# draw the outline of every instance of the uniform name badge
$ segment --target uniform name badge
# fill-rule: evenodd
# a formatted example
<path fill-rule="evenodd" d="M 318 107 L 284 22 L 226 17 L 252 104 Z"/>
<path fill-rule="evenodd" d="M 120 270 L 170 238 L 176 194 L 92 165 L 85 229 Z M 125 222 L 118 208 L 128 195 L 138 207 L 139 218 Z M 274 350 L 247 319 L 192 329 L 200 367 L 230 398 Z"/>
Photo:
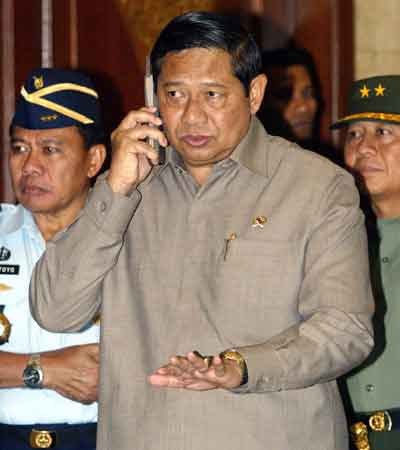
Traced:
<path fill-rule="evenodd" d="M 4 311 L 5 305 L 0 305 L 0 345 L 2 345 L 8 342 L 10 335 L 12 326 L 8 319 L 4 313 Z"/>

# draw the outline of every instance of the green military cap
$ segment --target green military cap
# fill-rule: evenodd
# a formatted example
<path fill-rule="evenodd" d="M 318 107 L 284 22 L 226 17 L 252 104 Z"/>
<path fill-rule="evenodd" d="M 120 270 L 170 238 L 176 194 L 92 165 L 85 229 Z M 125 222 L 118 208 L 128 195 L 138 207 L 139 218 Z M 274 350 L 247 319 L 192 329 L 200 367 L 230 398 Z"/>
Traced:
<path fill-rule="evenodd" d="M 348 114 L 330 126 L 333 129 L 337 129 L 355 121 L 379 121 L 390 122 L 400 124 L 400 75 L 388 75 L 384 76 L 377 76 L 363 79 L 353 82 L 348 99 Z"/>

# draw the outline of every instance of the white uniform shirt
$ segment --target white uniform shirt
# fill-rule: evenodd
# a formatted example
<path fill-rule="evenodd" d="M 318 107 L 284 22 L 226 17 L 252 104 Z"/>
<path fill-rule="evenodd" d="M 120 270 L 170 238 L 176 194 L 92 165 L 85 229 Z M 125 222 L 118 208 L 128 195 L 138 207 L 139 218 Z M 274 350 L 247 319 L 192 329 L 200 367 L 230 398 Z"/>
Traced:
<path fill-rule="evenodd" d="M 80 344 L 95 343 L 99 341 L 99 325 L 93 325 L 83 332 L 75 333 L 51 333 L 39 327 L 30 314 L 28 293 L 31 274 L 35 264 L 45 250 L 45 243 L 38 229 L 30 212 L 20 206 L 2 204 L 0 214 L 0 304 L 5 306 L 4 313 L 12 325 L 10 337 L 8 342 L 0 346 L 0 351 L 5 351 L 17 353 L 37 353 Z M 8 424 L 63 423 L 84 423 L 97 421 L 97 402 L 87 405 L 69 400 L 52 390 L 45 389 L 13 388 L 0 389 L 0 423 Z"/>

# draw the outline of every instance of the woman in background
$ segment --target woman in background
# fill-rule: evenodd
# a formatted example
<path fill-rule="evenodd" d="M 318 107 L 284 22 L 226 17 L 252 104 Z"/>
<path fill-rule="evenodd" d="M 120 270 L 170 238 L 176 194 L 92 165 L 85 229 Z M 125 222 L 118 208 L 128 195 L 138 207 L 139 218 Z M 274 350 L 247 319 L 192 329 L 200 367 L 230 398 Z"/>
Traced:
<path fill-rule="evenodd" d="M 306 49 L 294 47 L 289 47 L 263 52 L 263 70 L 268 78 L 268 84 L 263 103 L 258 115 L 269 134 L 278 135 L 295 142 L 303 147 L 314 151 L 332 160 L 337 163 L 341 163 L 337 151 L 327 143 L 320 140 L 320 122 L 323 106 L 320 83 L 313 58 Z"/>

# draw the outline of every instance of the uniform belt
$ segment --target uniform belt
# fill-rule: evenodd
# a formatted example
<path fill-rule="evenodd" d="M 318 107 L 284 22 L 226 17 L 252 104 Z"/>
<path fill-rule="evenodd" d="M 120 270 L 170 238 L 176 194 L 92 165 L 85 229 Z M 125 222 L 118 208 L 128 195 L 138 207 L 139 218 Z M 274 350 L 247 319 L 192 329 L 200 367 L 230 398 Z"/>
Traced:
<path fill-rule="evenodd" d="M 368 435 L 369 432 L 389 432 L 393 430 L 400 431 L 400 408 L 390 409 L 367 413 L 354 413 L 354 422 L 351 426 L 350 429 L 353 441 L 357 449 L 370 450 Z"/>
<path fill-rule="evenodd" d="M 45 424 L 23 425 L 14 425 L 0 424 L 0 442 L 3 442 L 2 436 L 8 439 L 11 439 L 16 442 L 23 442 L 32 448 L 64 448 L 69 446 L 78 448 L 84 434 L 85 441 L 92 441 L 94 449 L 96 445 L 96 439 L 97 423 L 88 423 L 86 424 Z"/>

